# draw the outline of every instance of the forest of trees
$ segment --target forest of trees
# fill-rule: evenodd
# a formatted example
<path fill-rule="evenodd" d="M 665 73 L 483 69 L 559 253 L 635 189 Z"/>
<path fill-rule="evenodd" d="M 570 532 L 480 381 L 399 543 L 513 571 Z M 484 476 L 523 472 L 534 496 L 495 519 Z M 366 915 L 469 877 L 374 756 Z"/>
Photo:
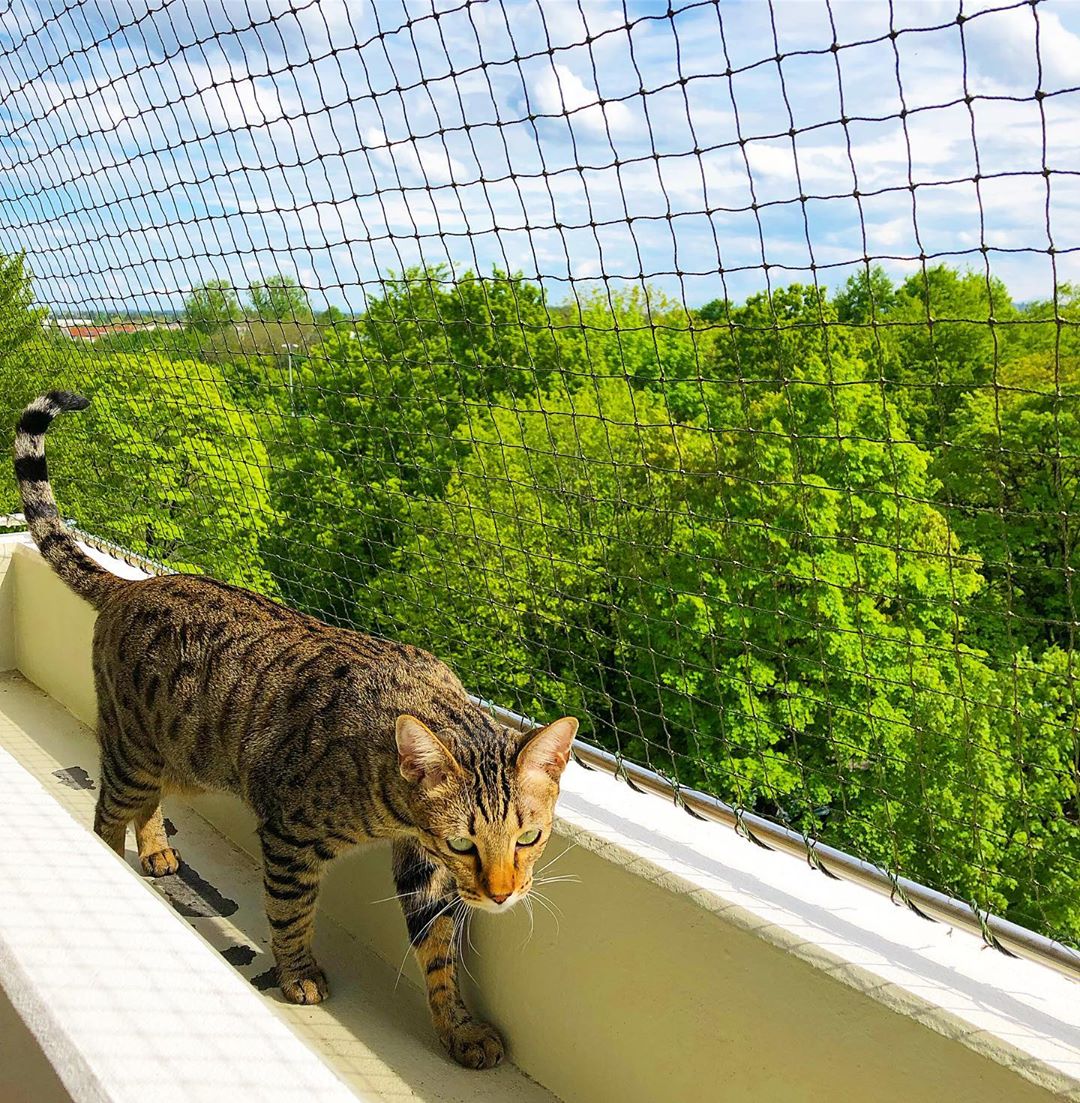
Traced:
<path fill-rule="evenodd" d="M 251 287 L 245 304 L 227 283 L 211 280 L 188 295 L 184 327 L 75 342 L 43 325 L 21 257 L 0 264 L 0 418 L 9 435 L 21 406 L 38 391 L 61 384 L 91 394 L 95 404 L 50 441 L 61 508 L 83 526 L 152 558 L 246 584 L 325 618 L 425 645 L 453 664 L 471 690 L 537 717 L 576 711 L 585 737 L 699 788 L 1057 937 L 1080 943 L 1080 756 L 1072 663 L 1080 554 L 1080 294 L 1062 286 L 1054 301 L 1015 303 L 1001 282 L 939 266 L 897 282 L 874 268 L 832 294 L 801 284 L 691 311 L 655 292 L 622 290 L 557 304 L 521 276 L 416 269 L 384 282 L 357 316 L 314 312 L 296 282 L 272 274 Z M 12 479 L 0 482 L 0 512 L 19 508 Z"/>

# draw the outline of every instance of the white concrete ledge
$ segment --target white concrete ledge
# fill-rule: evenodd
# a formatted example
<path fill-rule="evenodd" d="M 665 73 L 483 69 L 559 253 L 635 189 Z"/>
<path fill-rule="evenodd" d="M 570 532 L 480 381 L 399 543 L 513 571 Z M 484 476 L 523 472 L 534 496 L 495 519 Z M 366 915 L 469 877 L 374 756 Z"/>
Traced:
<path fill-rule="evenodd" d="M 80 1103 L 189 1103 L 239 1099 L 295 1103 L 299 1097 L 334 1103 L 357 1099 L 229 965 L 137 879 L 125 865 L 73 819 L 9 753 L 0 748 L 0 981 L 8 1000 L 21 1017 L 72 1099 Z"/>
<path fill-rule="evenodd" d="M 830 879 L 791 855 L 765 851 L 723 826 L 697 821 L 672 805 L 634 792 L 609 775 L 577 769 L 568 772 L 560 806 L 561 832 L 582 846 L 671 892 L 684 895 L 709 912 L 809 964 L 869 998 L 985 1056 L 1063 1098 L 1080 1100 L 1080 985 L 1070 977 L 1042 964 L 1003 955 L 966 931 L 926 919 L 855 883 Z"/>
<path fill-rule="evenodd" d="M 1080 985 L 1044 965 L 1005 957 L 964 931 L 928 922 L 857 884 L 829 880 L 789 854 L 763 851 L 722 825 L 701 822 L 658 799 L 634 793 L 612 777 L 571 766 L 566 773 L 558 821 L 566 852 L 552 844 L 553 870 L 581 881 L 548 889 L 562 916 L 558 928 L 541 913 L 527 950 L 520 946 L 531 933 L 525 916 L 477 917 L 474 1004 L 505 1031 L 516 1064 L 567 1102 L 753 1098 L 765 1103 L 875 1099 L 875 1103 L 917 1099 L 922 1103 L 1033 1103 L 1053 1099 L 1080 1100 Z M 24 546 L 15 554 L 8 584 L 17 668 L 85 721 L 92 717 L 88 650 L 92 613 L 60 584 L 33 550 Z M 406 948 L 401 921 L 393 906 L 368 904 L 393 894 L 385 853 L 379 847 L 336 862 L 324 890 L 323 913 L 397 970 Z M 209 797 L 193 806 L 239 847 L 255 853 L 252 823 L 235 801 Z M 132 576 L 134 568 L 98 555 L 112 570 Z M 88 745 L 84 765 L 93 772 L 93 750 Z M 0 618 L 6 584 L 0 577 Z M 433 1088 L 421 1098 L 442 1098 Z"/>

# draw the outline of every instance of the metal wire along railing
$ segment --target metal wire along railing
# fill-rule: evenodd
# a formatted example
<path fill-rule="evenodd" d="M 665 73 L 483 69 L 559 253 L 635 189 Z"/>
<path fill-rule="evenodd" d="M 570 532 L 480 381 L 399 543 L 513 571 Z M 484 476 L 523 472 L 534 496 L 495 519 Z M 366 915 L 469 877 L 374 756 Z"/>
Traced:
<path fill-rule="evenodd" d="M 22 2 L 0 13 L 0 415 L 9 432 L 24 401 L 61 385 L 91 394 L 95 405 L 50 440 L 58 499 L 83 529 L 176 570 L 209 571 L 331 620 L 422 644 L 451 662 L 476 694 L 531 717 L 577 711 L 586 740 L 633 764 L 817 847 L 835 849 L 1064 944 L 1080 946 L 1080 821 L 1075 574 L 1080 562 L 1080 292 L 1080 14 L 1067 3 L 670 4 L 270 2 L 225 5 Z M 0 483 L 0 513 L 19 509 L 12 480 Z"/>

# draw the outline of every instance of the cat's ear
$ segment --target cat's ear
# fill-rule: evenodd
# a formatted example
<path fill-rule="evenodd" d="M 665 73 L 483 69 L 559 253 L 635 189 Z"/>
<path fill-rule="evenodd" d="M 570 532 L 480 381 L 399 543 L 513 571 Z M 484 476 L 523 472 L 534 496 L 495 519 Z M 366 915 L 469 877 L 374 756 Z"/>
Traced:
<path fill-rule="evenodd" d="M 564 717 L 529 735 L 518 752 L 517 761 L 519 772 L 525 774 L 534 771 L 541 771 L 554 781 L 558 781 L 569 759 L 572 744 L 579 726 L 576 718 Z"/>
<path fill-rule="evenodd" d="M 396 740 L 400 773 L 406 780 L 430 787 L 437 785 L 452 773 L 460 773 L 461 769 L 449 750 L 425 724 L 410 714 L 399 715 L 396 722 Z"/>

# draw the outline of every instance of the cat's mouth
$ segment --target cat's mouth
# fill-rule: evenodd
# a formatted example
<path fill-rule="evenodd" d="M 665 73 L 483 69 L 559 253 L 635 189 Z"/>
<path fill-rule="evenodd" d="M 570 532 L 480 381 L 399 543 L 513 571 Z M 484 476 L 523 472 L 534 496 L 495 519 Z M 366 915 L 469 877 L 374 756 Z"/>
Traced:
<path fill-rule="evenodd" d="M 458 894 L 460 899 L 469 907 L 491 913 L 500 914 L 508 912 L 528 894 L 528 885 L 524 888 L 517 890 L 500 900 L 484 894 L 465 893 L 459 889 Z"/>

